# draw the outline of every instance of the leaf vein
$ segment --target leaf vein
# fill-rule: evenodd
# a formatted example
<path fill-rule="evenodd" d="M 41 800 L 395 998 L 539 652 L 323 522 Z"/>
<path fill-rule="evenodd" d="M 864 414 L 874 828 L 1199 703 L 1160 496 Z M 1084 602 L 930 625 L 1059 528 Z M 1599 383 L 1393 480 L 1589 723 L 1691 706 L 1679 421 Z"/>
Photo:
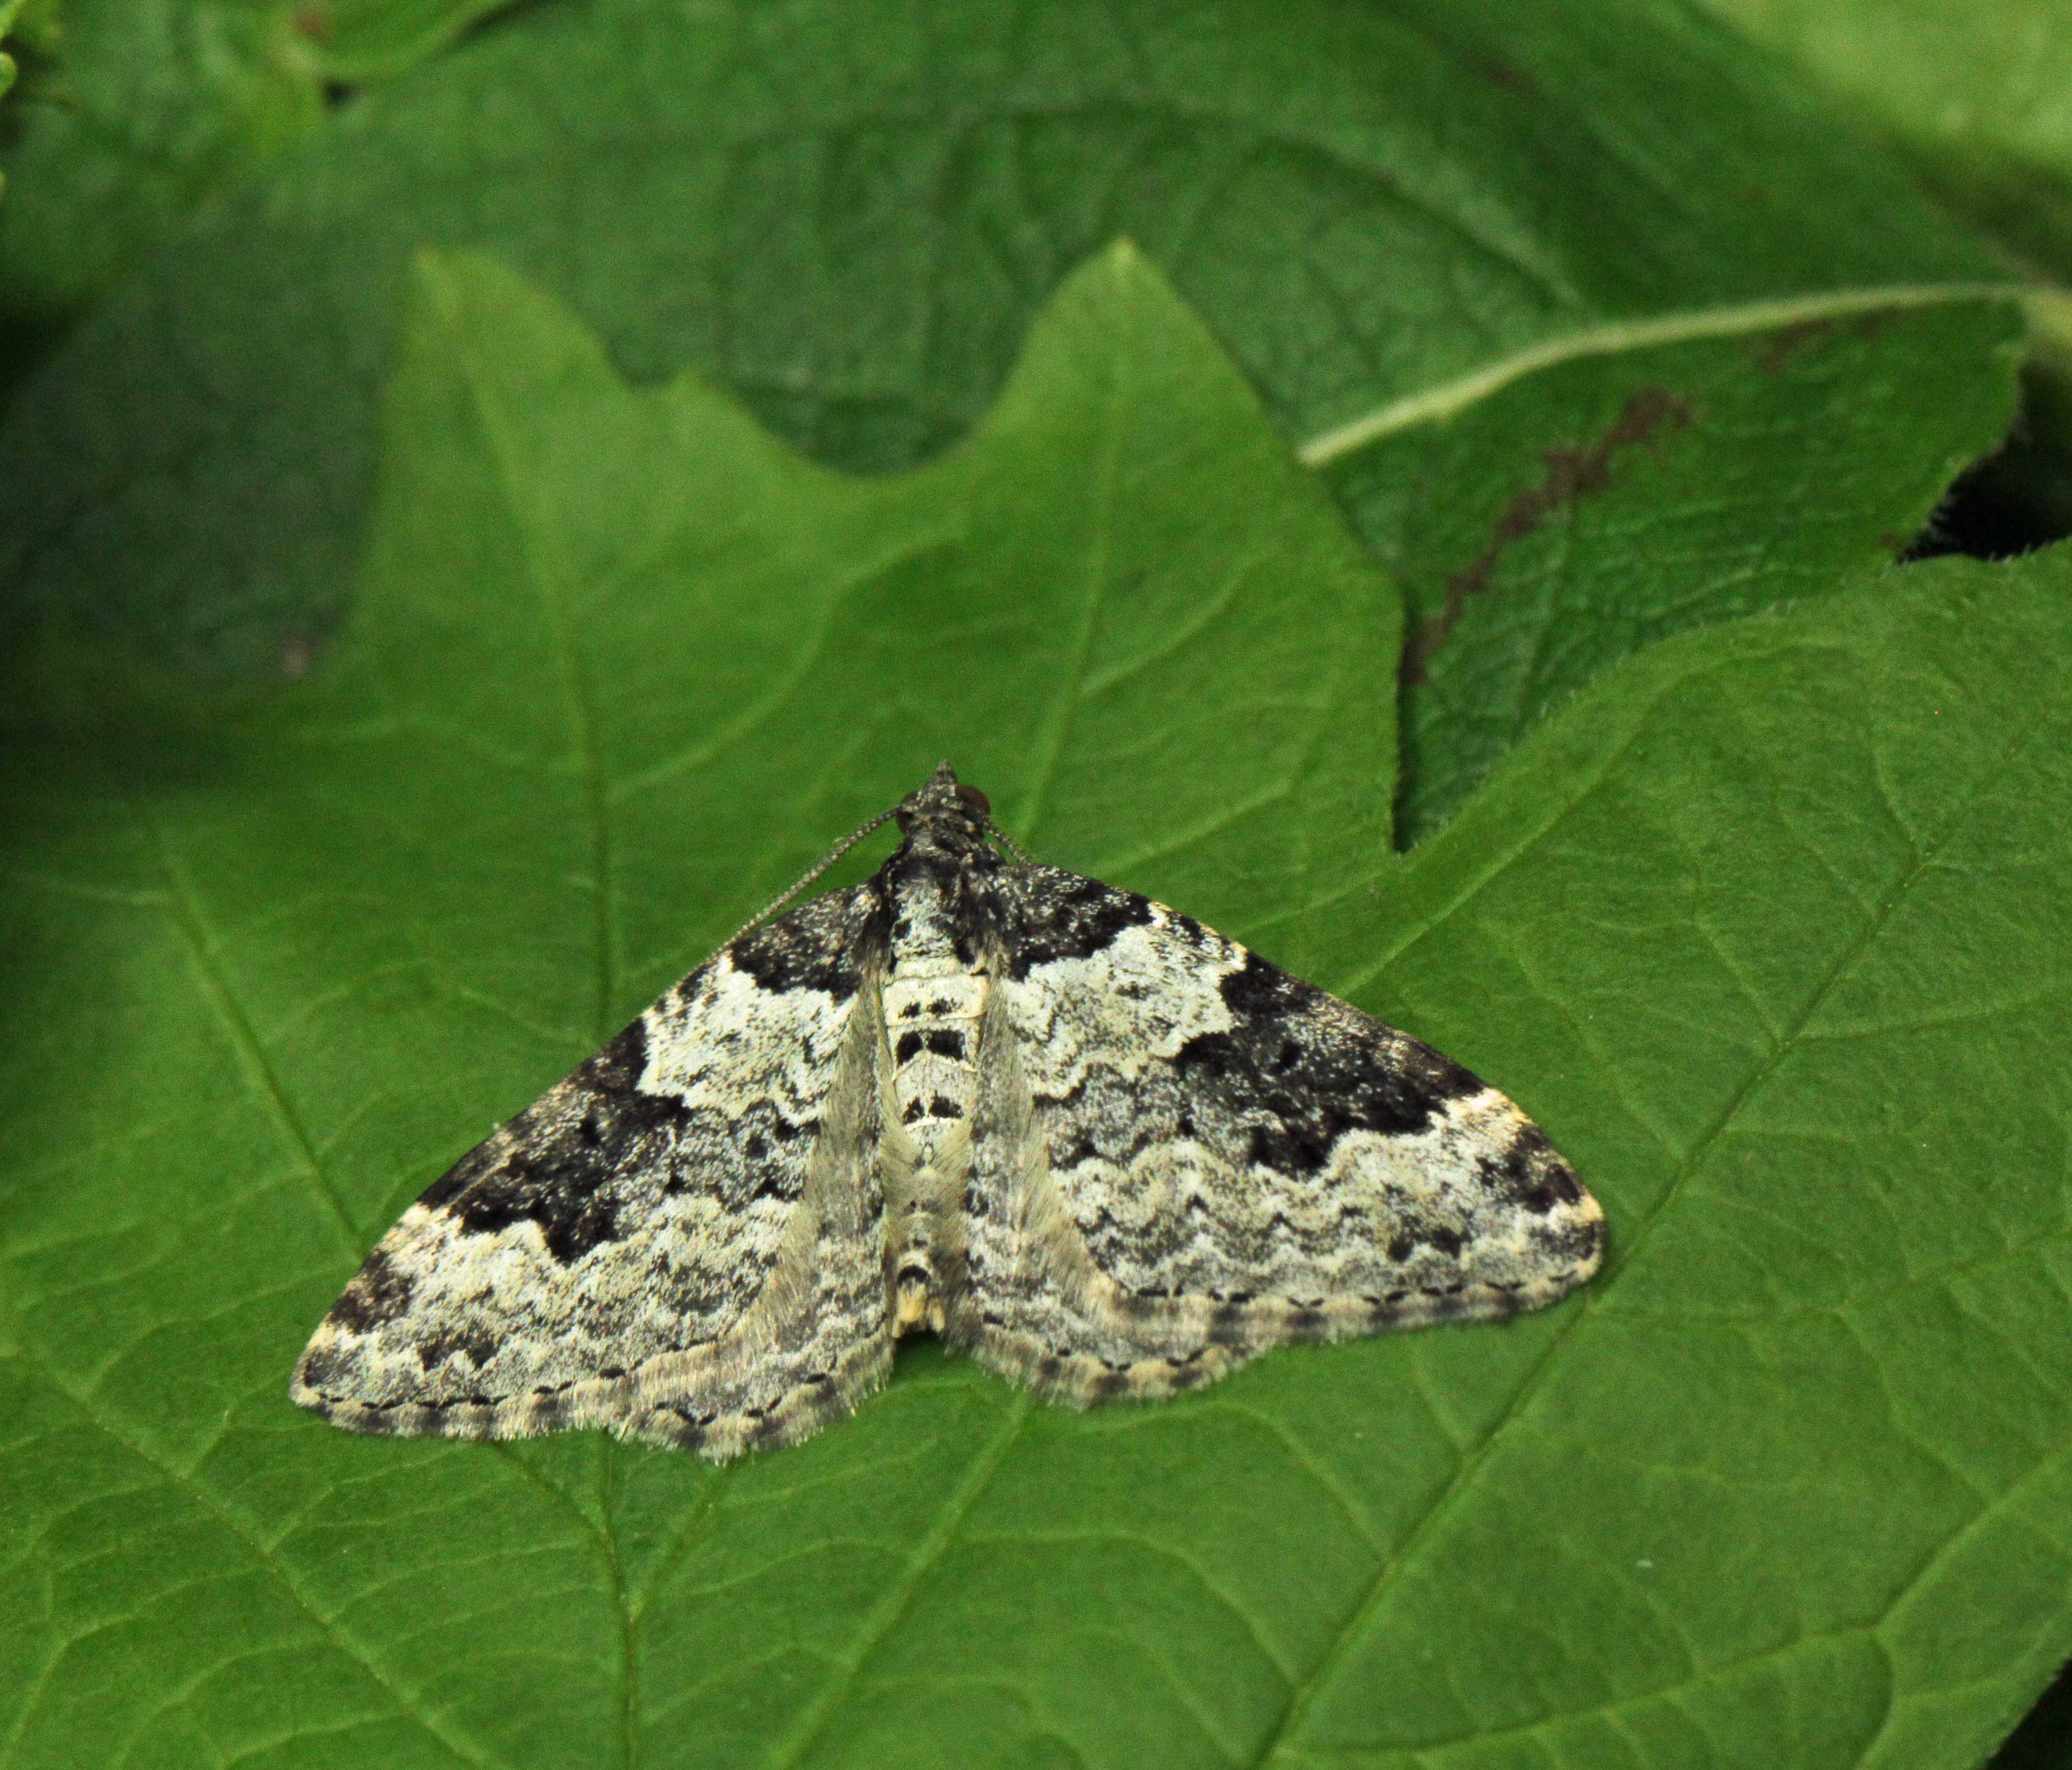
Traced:
<path fill-rule="evenodd" d="M 1398 398 L 1364 414 L 1314 434 L 1297 447 L 1298 459 L 1312 468 L 1325 467 L 1405 429 L 1446 420 L 1522 378 L 1579 359 L 1615 355 L 1686 342 L 1780 330 L 1809 321 L 1969 302 L 2020 302 L 2030 292 L 2021 283 L 1982 282 L 1897 285 L 1845 289 L 1607 323 L 1539 342 L 1467 373 Z"/>
<path fill-rule="evenodd" d="M 123 783 L 117 783 L 117 791 L 151 848 L 168 883 L 167 919 L 183 945 L 206 1002 L 232 1044 L 249 1088 L 296 1156 L 349 1250 L 361 1253 L 360 1232 L 317 1154 L 314 1141 L 290 1101 L 285 1086 L 248 1015 L 230 987 L 215 956 L 216 939 L 202 911 L 197 892 L 166 835 Z"/>
<path fill-rule="evenodd" d="M 138 1435 L 122 1430 L 86 1396 L 78 1393 L 53 1369 L 23 1350 L 16 1355 L 23 1365 L 65 1397 L 100 1431 L 195 1499 L 227 1533 L 243 1543 L 255 1561 L 332 1645 L 362 1667 L 393 1699 L 400 1712 L 457 1759 L 482 1770 L 504 1770 L 504 1761 L 462 1730 L 421 1706 L 421 1696 L 397 1682 L 367 1649 L 319 1608 L 277 1556 L 218 1494 Z"/>
<path fill-rule="evenodd" d="M 775 1743 L 767 1761 L 771 1770 L 791 1770 L 825 1732 L 835 1711 L 853 1689 L 866 1660 L 910 1609 L 921 1580 L 947 1551 L 956 1533 L 998 1472 L 1034 1404 L 1028 1391 L 1017 1389 L 989 1444 L 972 1459 L 940 1516 L 918 1543 L 901 1576 L 889 1585 L 884 1597 L 865 1618 L 853 1650 L 842 1657 L 841 1673 L 801 1710 L 791 1728 Z"/>
<path fill-rule="evenodd" d="M 1410 1533 L 1395 1559 L 1383 1567 L 1363 1599 L 1342 1625 L 1311 1677 L 1299 1686 L 1260 1760 L 1268 1764 L 1292 1751 L 1292 1741 L 1314 1702 L 1406 1568 L 1431 1539 L 1439 1521 L 1450 1513 L 1543 1385 L 1560 1348 L 1603 1306 L 1660 1224 L 1667 1220 L 1701 1163 L 1780 1064 L 1836 989 L 1887 926 L 1911 888 L 1969 821 L 1982 801 L 1978 780 L 1956 801 L 1942 829 L 1927 842 L 1887 889 L 1874 915 L 1846 942 L 1815 988 L 1788 1020 L 1786 1035 L 1756 1065 L 1678 1166 L 1660 1200 L 1582 1301 L 1554 1326 L 1540 1352 L 1473 1454 Z M 1981 773 L 1986 776 L 2007 771 L 2056 710 L 2043 700 Z M 1591 790 L 1605 778 L 1599 770 Z"/>

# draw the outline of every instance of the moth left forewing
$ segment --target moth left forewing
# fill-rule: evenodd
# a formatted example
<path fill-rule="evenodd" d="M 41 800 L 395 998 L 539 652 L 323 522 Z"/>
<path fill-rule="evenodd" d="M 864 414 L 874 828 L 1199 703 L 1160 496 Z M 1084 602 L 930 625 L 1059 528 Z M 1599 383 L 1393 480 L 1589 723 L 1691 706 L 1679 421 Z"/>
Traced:
<path fill-rule="evenodd" d="M 1552 1301 L 1589 1277 L 1601 1256 L 1601 1212 L 1547 1139 L 1509 1101 L 1458 1065 L 1162 905 L 1050 868 L 1030 868 L 1005 880 L 996 999 L 985 1031 L 968 1208 L 968 1298 L 952 1328 L 987 1360 L 1065 1400 L 1165 1393 L 1210 1379 L 1249 1353 L 1295 1340 L 1342 1337 L 1441 1319 L 1500 1315 Z"/>
<path fill-rule="evenodd" d="M 789 1443 L 847 1406 L 882 1377 L 890 1359 L 869 1154 L 876 1136 L 876 965 L 868 888 L 830 894 L 730 944 L 589 1060 L 455 1164 L 384 1237 L 319 1328 L 294 1372 L 292 1397 L 352 1430 L 500 1439 L 591 1424 L 725 1458 L 754 1444 Z"/>

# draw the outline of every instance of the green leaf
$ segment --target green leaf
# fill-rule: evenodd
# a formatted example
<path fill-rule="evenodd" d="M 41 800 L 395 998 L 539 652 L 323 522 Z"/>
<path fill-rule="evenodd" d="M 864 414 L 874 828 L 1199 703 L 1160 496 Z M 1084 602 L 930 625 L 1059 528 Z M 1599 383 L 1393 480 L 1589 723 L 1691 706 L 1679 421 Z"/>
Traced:
<path fill-rule="evenodd" d="M 1705 0 L 1712 10 L 1796 63 L 1832 95 L 1836 112 L 1852 115 L 1893 146 L 1943 203 L 2046 278 L 2072 282 L 2072 122 L 2063 99 L 2072 82 L 2072 15 L 2060 0 Z M 2072 375 L 2062 295 L 2034 301 L 2030 315 L 2035 344 L 2021 417 L 2007 448 L 1974 476 L 1968 488 L 1974 532 L 1957 537 L 1963 550 L 2009 553 L 2072 533 Z"/>
<path fill-rule="evenodd" d="M 2072 35 L 2060 0 L 1703 0 L 1713 12 L 1802 64 L 1905 150 L 1921 171 L 1961 211 L 2061 278 L 2072 270 L 2072 130 L 2063 97 L 2072 86 Z"/>
<path fill-rule="evenodd" d="M 1118 251 L 1065 285 L 997 410 L 965 446 L 915 475 L 858 481 L 804 463 L 695 382 L 629 393 L 568 313 L 484 264 L 425 259 L 403 332 L 359 620 L 330 669 L 272 704 L 129 733 L 16 731 L 0 754 L 1 1010 L 17 1083 L 0 1109 L 6 1555 L 0 1737 L 19 1764 L 1012 1766 L 1526 1764 L 1968 1767 L 2072 1648 L 2066 1080 L 2072 699 L 2058 662 L 2072 566 L 2056 554 L 2000 571 L 1947 562 L 1650 647 L 1531 734 L 1443 831 L 1408 857 L 1388 843 L 1394 603 L 1232 373 L 1141 257 Z M 282 1389 L 306 1331 L 369 1241 L 454 1155 L 571 1063 L 830 839 L 949 753 L 1045 856 L 1175 900 L 1448 1049 L 1512 1090 L 1576 1159 L 1611 1214 L 1612 1263 L 1586 1297 L 1529 1319 L 1271 1356 L 1205 1396 L 1072 1414 L 923 1348 L 862 1412 L 798 1448 L 725 1469 L 582 1434 L 508 1447 L 352 1439 L 291 1410 Z"/>
<path fill-rule="evenodd" d="M 317 43 L 320 65 L 329 78 L 349 80 L 393 77 L 445 48 L 471 26 L 512 6 L 515 0 L 312 0 L 306 7 L 309 31 Z"/>
<path fill-rule="evenodd" d="M 35 39 L 35 74 L 0 148 L 0 167 L 23 183 L 24 201 L 0 224 L 0 313 L 14 329 L 50 336 L 202 206 L 250 182 L 323 124 L 326 83 L 394 76 L 442 48 L 470 24 L 508 4 L 510 0 L 69 0 Z"/>
<path fill-rule="evenodd" d="M 1428 836 L 1518 738 L 1582 684 L 1630 652 L 1680 628 L 1826 594 L 1846 576 L 1898 554 L 1964 462 L 1959 433 L 1983 440 L 2005 421 L 2006 366 L 1950 381 L 1947 368 L 1976 355 L 1980 314 L 1957 306 L 1913 306 L 1894 290 L 1876 309 L 1793 323 L 1721 315 L 1720 336 L 1651 345 L 1643 327 L 1564 342 L 1554 362 L 1495 389 L 1458 388 L 1360 440 L 1326 438 L 1308 451 L 1404 583 L 1409 607 L 1400 835 L 1408 842 Z M 1527 468 L 1512 463 L 1510 438 L 1552 439 Z"/>
<path fill-rule="evenodd" d="M 1670 629 L 1788 600 L 1893 553 L 1925 517 L 1957 464 L 1993 446 L 2009 417 L 2016 323 L 1998 264 L 1921 201 L 1893 163 L 1832 126 L 1742 43 L 1655 0 L 1596 5 L 1156 0 L 1122 10 L 1083 0 L 977 9 L 944 0 L 809 0 L 780 9 L 597 0 L 529 9 L 357 105 L 265 186 L 213 212 L 100 311 L 16 401 L 0 434 L 0 574 L 28 604 L 139 632 L 152 646 L 263 672 L 302 657 L 344 604 L 401 266 L 421 242 L 490 247 L 575 304 L 637 381 L 694 365 L 790 442 L 849 470 L 898 469 L 948 447 L 991 403 L 1035 311 L 1069 269 L 1120 236 L 1137 239 L 1238 358 L 1283 434 L 1326 473 L 1362 537 L 1404 579 L 1419 625 L 1442 619 L 1457 582 L 1474 587 L 1409 694 L 1406 828 L 1433 829 L 1519 732 L 1630 647 Z M 1585 572 L 1569 536 L 1655 534 L 1664 513 L 1677 520 L 1679 571 L 1652 576 L 1604 549 Z M 1667 393 L 1669 417 L 1628 439 L 1626 413 Z"/>
<path fill-rule="evenodd" d="M 292 7 L 276 0 L 69 0 L 51 24 L 0 150 L 12 196 L 0 218 L 0 311 L 12 332 L 51 331 L 78 306 L 97 295 L 205 199 L 233 187 L 319 126 L 324 114 L 321 85 Z"/>

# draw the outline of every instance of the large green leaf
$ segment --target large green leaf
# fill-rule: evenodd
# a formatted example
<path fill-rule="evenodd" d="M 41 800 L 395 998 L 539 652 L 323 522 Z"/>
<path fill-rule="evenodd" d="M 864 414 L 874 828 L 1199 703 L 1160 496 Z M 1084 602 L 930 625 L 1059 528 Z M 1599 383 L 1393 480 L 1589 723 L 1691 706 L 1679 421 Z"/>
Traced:
<path fill-rule="evenodd" d="M 330 669 L 279 702 L 145 731 L 14 732 L 0 758 L 1 1026 L 16 1082 L 0 1108 L 6 1491 L 0 1738 L 20 1765 L 1970 1765 L 2072 1645 L 2066 1077 L 2072 696 L 2058 663 L 2072 570 L 2056 555 L 2001 572 L 1947 562 L 1655 645 L 1610 673 L 1526 741 L 1445 830 L 1407 858 L 1388 843 L 1393 602 L 1216 352 L 1139 257 L 1117 252 L 1066 286 L 997 410 L 966 446 L 916 475 L 859 482 L 805 464 L 696 384 L 631 393 L 567 313 L 478 263 L 426 261 L 404 336 L 360 615 Z M 923 1348 L 878 1400 L 803 1447 L 723 1470 L 585 1434 L 510 1447 L 350 1439 L 287 1406 L 285 1373 L 310 1324 L 371 1238 L 457 1152 L 582 1054 L 826 842 L 949 753 L 1042 854 L 1182 903 L 1457 1054 L 1518 1095 L 1577 1161 L 1611 1215 L 1612 1262 L 1586 1297 L 1524 1320 L 1278 1354 L 1184 1402 L 1074 1415 Z"/>
<path fill-rule="evenodd" d="M 1668 0 L 1511 0 L 1466 9 L 1446 0 L 1155 0 L 1121 9 L 1090 0 L 978 8 L 953 0 L 828 0 L 661 8 L 645 0 L 536 6 L 348 109 L 282 174 L 198 222 L 88 322 L 15 401 L 0 438 L 0 572 L 32 607 L 83 612 L 221 661 L 299 661 L 345 597 L 401 266 L 423 241 L 491 246 L 574 303 L 637 380 L 695 364 L 792 442 L 852 470 L 906 467 L 960 437 L 991 401 L 1036 310 L 1070 266 L 1124 235 L 1166 270 L 1243 365 L 1283 434 L 1328 475 L 1362 536 L 1400 574 L 1426 640 L 1410 691 L 1407 827 L 1430 829 L 1519 731 L 1630 646 L 1671 628 L 1786 601 L 1897 550 L 1961 463 L 1997 440 L 2010 411 L 2013 327 L 1996 263 L 1918 200 L 1894 164 L 1827 124 L 1760 55 Z M 1640 570 L 1650 549 L 1665 513 L 1676 521 L 1677 571 Z M 1626 549 L 1570 545 L 1577 533 L 1626 537 Z"/>

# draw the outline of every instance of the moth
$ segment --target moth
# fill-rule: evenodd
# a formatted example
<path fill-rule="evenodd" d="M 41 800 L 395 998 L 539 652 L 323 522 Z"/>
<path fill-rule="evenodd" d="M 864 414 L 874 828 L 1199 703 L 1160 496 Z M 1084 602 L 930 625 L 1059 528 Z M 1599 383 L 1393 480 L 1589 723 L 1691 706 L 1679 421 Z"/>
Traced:
<path fill-rule="evenodd" d="M 987 798 L 942 765 L 919 790 L 837 848 L 800 886 L 887 817 L 902 838 L 875 876 L 749 926 L 578 1068 L 462 1158 L 388 1231 L 318 1328 L 293 1373 L 292 1398 L 352 1431 L 500 1439 L 590 1426 L 720 1459 L 798 1441 L 853 1407 L 886 1377 L 896 1336 L 925 1328 L 1049 1399 L 1075 1405 L 1192 1389 L 1265 1348 L 1541 1307 L 1589 1278 L 1604 1249 L 1603 1213 L 1539 1128 L 1470 1072 L 1188 918 L 1137 894 L 1026 859 L 992 823 Z"/>

